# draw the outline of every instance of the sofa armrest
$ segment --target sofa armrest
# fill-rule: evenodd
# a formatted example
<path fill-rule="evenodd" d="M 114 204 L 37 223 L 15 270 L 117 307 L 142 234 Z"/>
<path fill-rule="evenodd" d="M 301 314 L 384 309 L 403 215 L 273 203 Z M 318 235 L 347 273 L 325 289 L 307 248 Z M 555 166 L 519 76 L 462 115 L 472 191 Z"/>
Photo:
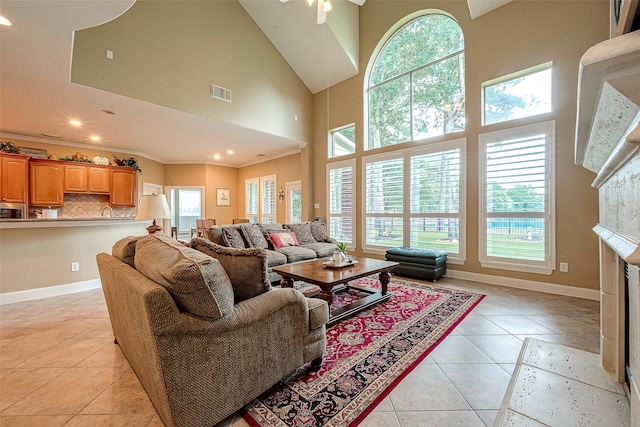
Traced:
<path fill-rule="evenodd" d="M 320 328 L 328 322 L 329 318 L 329 307 L 327 302 L 319 298 L 306 298 L 306 300 L 309 312 L 309 321 L 311 330 L 315 329 Z"/>
<path fill-rule="evenodd" d="M 331 243 L 336 244 L 338 243 L 336 239 L 331 237 L 326 240 L 326 243 Z"/>
<path fill-rule="evenodd" d="M 157 331 L 158 335 L 218 335 L 245 328 L 264 321 L 264 319 L 286 309 L 292 312 L 287 315 L 286 320 L 296 327 L 301 335 L 305 335 L 310 330 L 309 323 L 309 309 L 302 293 L 293 289 L 274 289 L 236 304 L 232 313 L 220 319 L 210 320 L 183 313 L 180 322 L 169 325 L 161 330 Z"/>

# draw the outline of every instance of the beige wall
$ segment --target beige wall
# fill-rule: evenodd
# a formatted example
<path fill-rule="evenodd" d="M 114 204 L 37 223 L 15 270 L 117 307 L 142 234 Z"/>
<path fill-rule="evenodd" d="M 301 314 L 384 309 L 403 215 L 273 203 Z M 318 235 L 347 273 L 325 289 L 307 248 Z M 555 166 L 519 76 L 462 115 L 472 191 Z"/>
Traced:
<path fill-rule="evenodd" d="M 72 58 L 71 81 L 115 93 L 299 141 L 310 141 L 311 93 L 244 9 L 237 1 L 182 1 L 138 1 L 123 15 L 103 25 L 75 32 Z M 211 98 L 211 87 L 214 83 L 232 91 L 232 103 Z M 104 52 L 108 49 L 114 52 L 114 60 L 107 59 Z"/>
<path fill-rule="evenodd" d="M 245 213 L 245 204 L 244 187 L 246 179 L 256 178 L 276 174 L 276 187 L 278 190 L 282 187 L 284 190 L 286 182 L 301 180 L 304 186 L 304 182 L 301 171 L 302 159 L 301 154 L 294 154 L 269 161 L 245 167 L 239 170 L 238 180 L 238 184 L 242 198 L 239 202 L 241 206 L 239 216 L 242 218 L 246 217 Z M 285 223 L 286 219 L 285 203 L 281 203 L 278 199 L 277 206 L 277 222 Z M 310 219 L 305 216 L 306 212 L 303 208 L 303 219 Z M 303 204 L 305 204 L 305 194 L 303 191 Z"/>
<path fill-rule="evenodd" d="M 314 173 L 314 199 L 322 204 L 313 216 L 326 217 L 325 186 L 327 157 L 326 136 L 329 129 L 355 122 L 357 143 L 356 160 L 357 194 L 361 195 L 361 158 L 366 154 L 421 145 L 411 143 L 364 153 L 363 87 L 366 68 L 379 41 L 391 27 L 404 17 L 422 9 L 439 9 L 452 15 L 459 22 L 465 37 L 466 89 L 466 131 L 448 136 L 434 138 L 426 143 L 463 137 L 467 138 L 467 200 L 466 207 L 467 245 L 467 262 L 463 265 L 448 265 L 450 269 L 593 289 L 598 289 L 598 253 L 597 240 L 591 229 L 598 221 L 597 192 L 589 186 L 594 176 L 572 162 L 575 130 L 578 64 L 581 56 L 589 47 L 608 37 L 608 1 L 516 1 L 472 21 L 466 3 L 461 1 L 374 1 L 365 3 L 360 12 L 360 74 L 327 90 L 314 95 L 314 142 L 311 148 Z M 554 272 L 551 276 L 482 268 L 478 260 L 478 134 L 546 120 L 556 120 L 556 144 L 557 262 L 569 262 L 569 273 Z M 536 118 L 481 127 L 481 83 L 510 73 L 553 60 L 554 113 Z M 362 199 L 357 200 L 356 222 L 362 222 Z M 361 229 L 356 230 L 356 243 L 361 246 Z M 356 254 L 363 255 L 359 248 Z"/>
<path fill-rule="evenodd" d="M 147 233 L 145 227 L 149 224 L 141 223 L 49 228 L 0 229 L 0 293 L 6 293 L 93 280 L 99 278 L 95 257 L 100 252 L 110 253 L 114 243 L 120 239 L 132 235 L 143 235 Z M 71 262 L 80 262 L 80 271 L 71 272 Z"/>

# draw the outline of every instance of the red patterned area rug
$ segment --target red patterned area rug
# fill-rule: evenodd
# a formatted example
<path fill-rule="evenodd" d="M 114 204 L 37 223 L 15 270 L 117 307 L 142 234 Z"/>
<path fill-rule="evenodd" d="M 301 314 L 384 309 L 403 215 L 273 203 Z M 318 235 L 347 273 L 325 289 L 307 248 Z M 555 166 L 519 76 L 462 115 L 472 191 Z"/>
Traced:
<path fill-rule="evenodd" d="M 311 427 L 328 426 L 353 427 L 360 423 L 379 402 L 451 332 L 456 326 L 482 299 L 483 295 L 427 284 L 394 279 L 387 286 L 393 297 L 338 323 L 327 330 L 328 345 L 323 365 L 318 371 L 312 372 L 307 365 L 297 370 L 245 407 L 243 417 L 252 426 L 264 427 L 281 426 Z M 380 287 L 379 282 L 371 277 L 353 281 L 350 286 Z M 356 297 L 353 290 L 336 296 L 334 303 L 343 304 Z"/>

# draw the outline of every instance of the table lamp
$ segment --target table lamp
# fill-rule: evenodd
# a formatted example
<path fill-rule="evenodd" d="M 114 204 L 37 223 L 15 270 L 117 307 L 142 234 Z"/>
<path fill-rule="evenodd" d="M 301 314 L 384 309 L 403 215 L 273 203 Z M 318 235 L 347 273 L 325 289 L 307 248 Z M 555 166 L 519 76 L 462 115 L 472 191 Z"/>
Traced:
<path fill-rule="evenodd" d="M 152 219 L 153 221 L 152 225 L 146 228 L 149 234 L 153 234 L 156 232 L 162 231 L 162 227 L 156 224 L 156 219 L 168 219 L 172 217 L 166 198 L 165 194 L 153 194 L 149 195 L 143 195 L 141 200 L 135 220 L 147 220 Z"/>

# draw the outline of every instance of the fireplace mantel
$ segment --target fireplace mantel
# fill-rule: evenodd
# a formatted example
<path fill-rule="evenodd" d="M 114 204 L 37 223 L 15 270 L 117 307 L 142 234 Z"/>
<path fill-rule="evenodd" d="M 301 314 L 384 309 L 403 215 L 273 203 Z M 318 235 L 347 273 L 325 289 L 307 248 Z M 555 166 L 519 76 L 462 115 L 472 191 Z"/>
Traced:
<path fill-rule="evenodd" d="M 601 366 L 620 382 L 628 381 L 631 421 L 630 425 L 640 426 L 640 393 L 639 389 L 640 365 L 640 252 L 640 83 L 640 30 L 599 43 L 587 51 L 581 58 L 578 87 L 578 105 L 575 147 L 575 162 L 596 174 L 592 186 L 599 190 L 599 222 L 593 229 L 600 241 Z"/>
<path fill-rule="evenodd" d="M 640 55 L 640 32 L 636 31 L 600 43 L 589 49 L 581 59 L 579 74 L 578 101 L 575 148 L 575 162 L 598 175 L 592 186 L 599 187 L 640 149 Z"/>

